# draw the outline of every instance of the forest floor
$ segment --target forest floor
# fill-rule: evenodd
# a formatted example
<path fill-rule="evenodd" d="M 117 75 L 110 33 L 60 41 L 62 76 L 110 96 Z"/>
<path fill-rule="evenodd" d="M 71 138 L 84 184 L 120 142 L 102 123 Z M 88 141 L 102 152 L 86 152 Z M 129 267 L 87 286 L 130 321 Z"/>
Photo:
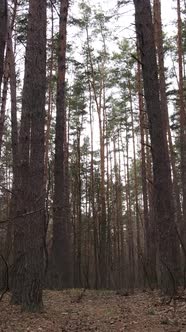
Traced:
<path fill-rule="evenodd" d="M 135 293 L 134 295 L 118 294 L 112 291 L 98 291 L 66 290 L 61 292 L 53 291 L 44 291 L 44 310 L 41 314 L 21 312 L 20 306 L 13 306 L 9 304 L 10 294 L 6 294 L 0 304 L 0 332 L 76 332 L 87 331 L 112 332 L 171 332 L 186 331 L 186 299 L 182 298 L 168 304 L 163 303 L 156 292 Z"/>

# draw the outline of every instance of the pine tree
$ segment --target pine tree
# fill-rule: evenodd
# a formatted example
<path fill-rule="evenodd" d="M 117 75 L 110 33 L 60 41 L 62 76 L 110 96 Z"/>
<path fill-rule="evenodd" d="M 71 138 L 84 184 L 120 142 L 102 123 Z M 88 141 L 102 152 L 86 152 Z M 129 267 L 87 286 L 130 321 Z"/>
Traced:
<path fill-rule="evenodd" d="M 19 177 L 18 200 L 16 203 L 17 211 L 17 217 L 14 224 L 14 270 L 12 290 L 12 303 L 22 304 L 23 309 L 30 311 L 36 311 L 41 309 L 43 304 L 42 299 L 42 293 L 44 274 L 44 251 L 45 235 L 44 231 L 45 215 L 44 164 L 44 131 L 45 109 L 46 71 L 46 1 L 29 0 L 29 10 L 25 71 L 22 104 L 22 112 L 19 142 Z"/>
<path fill-rule="evenodd" d="M 66 135 L 66 90 L 65 77 L 66 69 L 67 23 L 69 0 L 60 1 L 60 12 L 59 35 L 58 61 L 57 84 L 57 99 L 56 104 L 57 108 L 56 121 L 55 146 L 54 182 L 54 191 L 53 214 L 53 241 L 51 253 L 51 282 L 53 288 L 60 289 L 70 287 L 72 278 L 70 250 L 70 236 L 69 232 L 70 228 L 69 223 L 68 200 L 67 180 L 65 170 L 67 161 L 65 157 Z"/>
<path fill-rule="evenodd" d="M 158 70 L 157 68 L 155 44 L 150 1 L 148 0 L 140 1 L 134 0 L 135 10 L 136 31 L 139 44 L 142 66 L 145 97 L 149 123 L 152 150 L 153 172 L 153 182 L 155 195 L 156 219 L 158 230 L 159 258 L 160 262 L 160 286 L 163 292 L 170 294 L 172 294 L 177 291 L 178 275 L 178 243 L 176 235 L 175 226 L 171 176 L 170 165 L 166 135 L 166 129 L 164 125 L 163 116 L 160 103 L 159 94 Z"/>

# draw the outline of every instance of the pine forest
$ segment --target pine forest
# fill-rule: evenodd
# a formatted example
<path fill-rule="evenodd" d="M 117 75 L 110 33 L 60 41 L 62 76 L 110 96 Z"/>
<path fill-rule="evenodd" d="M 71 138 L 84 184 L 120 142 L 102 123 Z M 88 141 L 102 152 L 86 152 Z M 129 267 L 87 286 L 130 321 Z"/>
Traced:
<path fill-rule="evenodd" d="M 186 331 L 186 104 L 186 0 L 106 0 L 102 1 L 68 0 L 0 0 L 0 312 L 0 331 L 12 332 L 31 331 L 82 331 L 171 332 Z"/>

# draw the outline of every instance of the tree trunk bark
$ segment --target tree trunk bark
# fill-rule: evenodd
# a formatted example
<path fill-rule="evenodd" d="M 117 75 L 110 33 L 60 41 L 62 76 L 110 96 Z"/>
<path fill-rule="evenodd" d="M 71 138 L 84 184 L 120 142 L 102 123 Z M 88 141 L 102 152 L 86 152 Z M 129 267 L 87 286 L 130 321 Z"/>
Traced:
<path fill-rule="evenodd" d="M 71 279 L 72 275 L 71 270 L 71 264 L 72 266 L 70 251 L 70 237 L 68 223 L 70 223 L 67 208 L 66 210 L 67 204 L 68 196 L 65 192 L 65 150 L 66 134 L 65 127 L 66 116 L 65 93 L 65 84 L 66 62 L 66 48 L 67 22 L 69 2 L 69 0 L 61 1 L 60 14 L 59 41 L 58 68 L 57 93 L 57 110 L 56 121 L 55 152 L 54 179 L 55 185 L 54 183 L 53 224 L 53 242 L 51 254 L 51 279 L 52 287 L 59 289 L 66 288 L 71 286 Z"/>
<path fill-rule="evenodd" d="M 135 282 L 135 262 L 134 243 L 134 231 L 132 214 L 131 203 L 131 191 L 130 184 L 129 165 L 129 140 L 127 136 L 128 136 L 128 130 L 126 127 L 126 155 L 127 153 L 126 159 L 127 157 L 126 166 L 126 190 L 127 218 L 127 229 L 128 235 L 127 233 L 128 241 L 128 255 L 129 273 L 128 277 L 129 279 L 128 281 L 129 287 L 132 293 L 134 292 Z"/>
<path fill-rule="evenodd" d="M 150 0 L 134 0 L 137 38 L 138 38 L 141 57 L 145 97 L 149 123 L 150 135 L 151 139 L 153 167 L 155 202 L 159 241 L 160 266 L 161 276 L 161 289 L 164 293 L 171 294 L 175 293 L 177 289 L 178 275 L 177 241 L 175 227 L 171 175 L 170 165 L 166 135 L 166 128 L 164 128 L 164 120 L 161 108 L 159 96 L 159 88 L 158 75 L 154 37 L 154 31 L 152 22 L 152 18 Z"/>
<path fill-rule="evenodd" d="M 7 35 L 7 0 L 1 0 L 0 5 L 0 97 L 1 95 L 1 86 L 3 74 L 4 68 L 4 53 L 6 41 Z"/>
<path fill-rule="evenodd" d="M 184 97 L 184 92 L 183 69 L 183 57 L 182 34 L 182 24 L 181 15 L 180 0 L 177 0 L 177 13 L 178 35 L 178 60 L 179 72 L 178 81 L 179 87 L 178 85 L 179 91 L 179 102 L 180 124 L 180 136 L 181 158 L 181 177 L 182 191 L 183 199 L 182 203 L 183 215 L 183 221 L 181 229 L 182 234 L 183 238 L 184 247 L 186 248 L 186 113 Z M 184 276 L 186 273 L 186 257 L 184 257 Z"/>
<path fill-rule="evenodd" d="M 45 241 L 44 222 L 45 211 L 44 168 L 44 131 L 45 109 L 46 71 L 46 1 L 30 0 L 29 9 L 25 71 L 22 106 L 22 113 L 19 144 L 19 192 L 17 206 L 17 215 L 20 217 L 15 220 L 14 231 L 14 279 L 12 293 L 12 302 L 22 304 L 22 309 L 30 311 L 36 311 L 41 309 L 43 305 L 42 300 L 42 292 L 44 273 L 44 245 Z"/>
<path fill-rule="evenodd" d="M 174 206 L 175 220 L 175 226 L 178 232 L 178 224 L 181 225 L 183 220 L 181 212 L 181 208 L 179 200 L 178 183 L 174 184 L 177 177 L 174 158 L 175 159 L 173 150 L 171 133 L 169 123 L 168 105 L 166 91 L 166 83 L 165 72 L 164 61 L 163 38 L 162 28 L 161 15 L 161 5 L 159 0 L 154 0 L 154 18 L 155 36 L 155 40 L 157 48 L 158 61 L 159 69 L 160 94 L 160 100 L 161 108 L 164 120 L 164 127 L 166 131 L 166 135 L 168 138 L 170 154 L 170 160 L 172 167 L 173 178 L 173 182 L 172 193 L 175 189 L 176 197 L 176 203 L 173 199 Z M 179 252 L 180 254 L 179 245 L 177 242 L 177 246 L 178 258 L 180 262 Z M 176 220 L 180 220 L 179 221 L 176 226 Z M 181 277 L 181 269 L 180 271 L 180 279 Z M 186 168 L 186 163 L 185 166 Z"/>

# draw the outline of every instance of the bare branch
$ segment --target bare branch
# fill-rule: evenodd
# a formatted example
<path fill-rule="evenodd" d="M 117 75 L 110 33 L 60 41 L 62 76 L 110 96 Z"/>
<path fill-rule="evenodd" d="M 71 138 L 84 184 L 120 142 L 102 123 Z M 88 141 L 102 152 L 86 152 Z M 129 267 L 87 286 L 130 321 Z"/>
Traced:
<path fill-rule="evenodd" d="M 27 216 L 35 214 L 39 212 L 44 211 L 43 207 L 42 209 L 37 210 L 33 211 L 31 211 L 15 216 L 11 218 L 9 218 L 5 220 L 0 220 L 0 224 L 6 223 L 17 219 L 19 218 L 23 218 Z"/>

